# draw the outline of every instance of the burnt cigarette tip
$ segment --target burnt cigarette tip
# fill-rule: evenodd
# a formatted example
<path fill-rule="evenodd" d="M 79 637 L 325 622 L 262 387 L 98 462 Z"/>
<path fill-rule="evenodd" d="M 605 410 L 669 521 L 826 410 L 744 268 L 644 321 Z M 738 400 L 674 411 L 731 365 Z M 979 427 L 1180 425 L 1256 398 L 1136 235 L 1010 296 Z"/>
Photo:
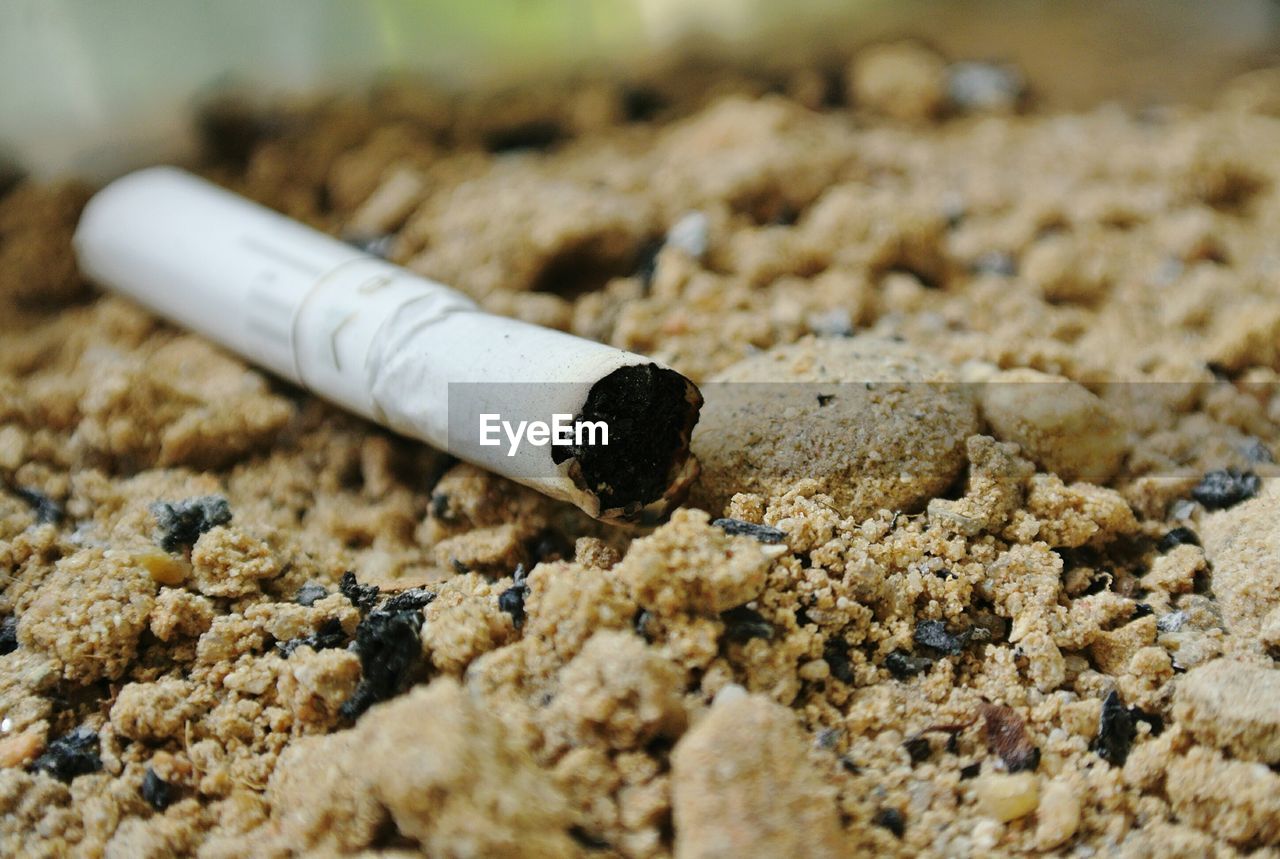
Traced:
<path fill-rule="evenodd" d="M 590 389 L 579 420 L 605 422 L 609 428 L 609 444 L 557 447 L 552 454 L 557 465 L 569 462 L 569 473 L 576 483 L 599 500 L 599 518 L 622 522 L 649 523 L 658 521 L 681 501 L 698 472 L 697 460 L 690 451 L 690 440 L 704 398 L 691 380 L 670 369 L 651 363 L 620 367 L 600 379 Z"/>

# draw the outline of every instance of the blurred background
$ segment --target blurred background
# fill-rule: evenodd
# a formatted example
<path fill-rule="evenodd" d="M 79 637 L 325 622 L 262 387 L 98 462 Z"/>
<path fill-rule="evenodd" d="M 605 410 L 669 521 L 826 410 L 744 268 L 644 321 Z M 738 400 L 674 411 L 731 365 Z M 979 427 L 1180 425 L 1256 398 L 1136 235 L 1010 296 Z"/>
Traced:
<path fill-rule="evenodd" d="M 1041 106 L 1070 109 L 1114 99 L 1138 106 L 1206 102 L 1224 81 L 1243 71 L 1280 62 L 1280 5 L 1272 0 L 967 0 L 480 0 L 474 3 L 445 0 L 220 0 L 216 3 L 163 0 L 5 0 L 0 12 L 0 159 L 42 176 L 71 171 L 98 180 L 142 163 L 178 157 L 191 149 L 193 108 L 220 90 L 236 89 L 266 96 L 356 88 L 393 73 L 422 75 L 447 88 L 473 88 L 587 70 L 620 74 L 691 53 L 712 60 L 785 68 L 846 57 L 860 44 L 903 35 L 920 37 L 953 58 L 1012 61 L 1023 69 Z"/>

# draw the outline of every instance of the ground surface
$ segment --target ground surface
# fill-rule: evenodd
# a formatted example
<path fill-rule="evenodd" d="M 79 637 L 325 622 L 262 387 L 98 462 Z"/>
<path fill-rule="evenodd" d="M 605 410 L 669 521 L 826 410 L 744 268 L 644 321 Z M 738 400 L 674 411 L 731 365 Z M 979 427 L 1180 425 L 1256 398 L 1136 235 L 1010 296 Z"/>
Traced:
<path fill-rule="evenodd" d="M 704 384 L 709 404 L 695 444 L 706 473 L 688 508 L 648 535 L 607 529 L 569 509 L 344 415 L 79 280 L 67 242 L 88 188 L 22 184 L 0 199 L 0 667 L 0 854 L 221 857 L 380 850 L 463 856 L 981 855 L 1059 850 L 1072 855 L 1199 856 L 1279 846 L 1280 500 L 1265 478 L 1280 440 L 1280 77 L 1256 74 L 1226 89 L 1213 109 L 1018 113 L 1011 80 L 989 67 L 967 82 L 930 52 L 902 45 L 865 51 L 837 75 L 806 71 L 767 82 L 719 70 L 457 101 L 402 84 L 350 101 L 211 115 L 204 173 L 238 191 L 466 290 L 492 309 L 656 356 Z M 748 388 L 748 401 L 712 396 L 715 378 L 791 385 Z"/>

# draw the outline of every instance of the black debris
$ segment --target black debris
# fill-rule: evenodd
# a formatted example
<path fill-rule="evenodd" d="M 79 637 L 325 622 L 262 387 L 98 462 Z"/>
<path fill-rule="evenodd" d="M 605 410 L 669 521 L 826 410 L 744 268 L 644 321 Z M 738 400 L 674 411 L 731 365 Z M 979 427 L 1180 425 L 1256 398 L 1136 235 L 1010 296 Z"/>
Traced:
<path fill-rule="evenodd" d="M 652 640 L 648 627 L 652 619 L 652 615 L 647 609 L 641 609 L 636 612 L 633 621 L 633 627 L 636 632 L 648 641 Z"/>
<path fill-rule="evenodd" d="M 419 610 L 392 612 L 372 611 L 362 619 L 357 629 L 354 648 L 361 661 L 362 678 L 355 692 L 342 706 L 341 713 L 345 718 L 356 718 L 373 704 L 390 698 L 401 692 L 411 680 L 421 658 L 421 646 L 419 632 L 423 619 Z"/>
<path fill-rule="evenodd" d="M 0 655 L 5 655 L 11 653 L 16 650 L 18 646 L 17 635 L 17 625 L 18 621 L 17 617 L 11 616 L 0 619 Z"/>
<path fill-rule="evenodd" d="M 872 820 L 873 824 L 887 829 L 897 837 L 901 838 L 905 831 L 905 822 L 901 812 L 893 808 L 881 808 L 874 816 Z"/>
<path fill-rule="evenodd" d="M 1113 766 L 1123 766 L 1136 735 L 1135 722 L 1133 711 L 1125 706 L 1116 691 L 1112 689 L 1103 700 L 1098 733 L 1090 748 Z"/>
<path fill-rule="evenodd" d="M 569 835 L 582 847 L 586 850 L 591 851 L 601 851 L 610 849 L 611 845 L 608 841 L 589 832 L 581 826 L 573 826 L 568 831 Z"/>
<path fill-rule="evenodd" d="M 511 615 L 515 627 L 521 627 L 526 619 L 524 603 L 529 590 L 527 585 L 520 581 L 503 591 L 498 598 L 499 609 Z"/>
<path fill-rule="evenodd" d="M 862 768 L 852 759 L 847 755 L 842 755 L 839 759 L 840 766 L 845 772 L 855 775 L 862 773 Z"/>
<path fill-rule="evenodd" d="M 713 525 L 734 536 L 747 536 L 766 544 L 777 544 L 783 542 L 786 537 L 786 533 L 776 528 L 765 525 L 760 525 L 733 518 L 721 518 L 713 521 Z"/>
<path fill-rule="evenodd" d="M 649 292 L 656 272 L 658 256 L 665 244 L 665 238 L 647 240 L 637 252 L 635 263 L 635 276 L 641 281 L 645 294 Z"/>
<path fill-rule="evenodd" d="M 297 604 L 308 607 L 312 605 L 317 601 L 322 599 L 328 595 L 327 589 L 322 585 L 318 583 L 307 583 L 301 587 L 295 596 L 294 601 Z"/>
<path fill-rule="evenodd" d="M 1139 618 L 1148 616 L 1154 613 L 1153 607 L 1145 603 L 1138 603 L 1134 605 L 1133 618 Z"/>
<path fill-rule="evenodd" d="M 668 470 L 682 459 L 689 433 L 696 420 L 701 398 L 685 377 L 655 363 L 627 365 L 614 370 L 592 385 L 577 421 L 603 421 L 609 429 L 609 445 L 596 444 L 586 437 L 583 444 L 552 446 L 552 463 L 560 465 L 575 457 L 585 486 L 600 499 L 601 509 L 620 509 L 643 519 L 642 509 L 668 490 Z"/>
<path fill-rule="evenodd" d="M 415 610 L 420 610 L 435 600 L 436 594 L 423 588 L 412 588 L 393 595 L 382 605 L 381 610 L 393 612 Z"/>
<path fill-rule="evenodd" d="M 820 407 L 824 407 L 828 405 L 837 398 L 834 394 L 818 394 L 816 397 L 818 403 Z"/>
<path fill-rule="evenodd" d="M 158 776 L 152 768 L 148 767 L 141 787 L 141 793 L 144 799 L 154 810 L 163 811 L 173 802 L 173 786 Z"/>
<path fill-rule="evenodd" d="M 932 754 L 932 748 L 930 743 L 926 737 L 920 736 L 909 738 L 902 744 L 908 753 L 913 764 L 922 762 L 928 759 Z"/>
<path fill-rule="evenodd" d="M 262 142 L 279 136 L 287 128 L 288 122 L 245 103 L 241 99 L 222 95 L 202 108 L 196 118 L 196 128 L 205 154 L 214 160 L 231 164 L 239 168 L 246 166 L 253 151 Z"/>
<path fill-rule="evenodd" d="M 546 120 L 531 120 L 495 130 L 486 135 L 484 141 L 486 149 L 494 154 L 518 151 L 538 151 L 548 149 L 565 138 L 564 129 L 557 123 Z"/>
<path fill-rule="evenodd" d="M 849 656 L 849 644 L 842 638 L 829 638 L 824 645 L 823 658 L 827 663 L 832 676 L 848 685 L 854 683 L 855 678 L 852 665 Z"/>
<path fill-rule="evenodd" d="M 157 542 L 165 551 L 172 552 L 190 549 L 200 536 L 215 527 L 229 523 L 232 515 L 227 499 L 221 496 L 211 495 L 187 499 L 176 503 L 156 502 L 150 508 L 159 528 Z"/>
<path fill-rule="evenodd" d="M 1226 509 L 1255 496 L 1261 487 L 1261 480 L 1255 472 L 1230 468 L 1206 473 L 1200 482 L 1192 491 L 1192 497 L 1209 510 Z"/>
<path fill-rule="evenodd" d="M 0 199 L 2 199 L 21 183 L 26 177 L 26 172 L 9 155 L 0 156 Z"/>
<path fill-rule="evenodd" d="M 574 545 L 563 535 L 556 531 L 548 529 L 540 532 L 533 544 L 532 549 L 533 563 L 562 560 L 572 560 L 575 552 Z"/>
<path fill-rule="evenodd" d="M 463 575 L 471 571 L 464 562 L 455 557 L 451 557 L 450 562 L 452 567 L 457 574 Z"/>
<path fill-rule="evenodd" d="M 353 571 L 346 571 L 339 580 L 339 591 L 356 607 L 362 612 L 367 612 L 373 607 L 380 593 L 380 589 L 375 585 L 363 585 L 359 583 Z"/>
<path fill-rule="evenodd" d="M 960 780 L 967 780 L 975 777 L 980 773 L 981 767 L 981 762 L 975 762 L 964 766 L 960 770 Z"/>
<path fill-rule="evenodd" d="M 818 733 L 815 739 L 815 745 L 819 748 L 825 750 L 830 750 L 835 749 L 838 745 L 842 734 L 842 730 L 838 728 L 825 728 Z"/>
<path fill-rule="evenodd" d="M 45 772 L 63 782 L 69 782 L 76 776 L 98 771 L 102 765 L 99 755 L 99 741 L 98 734 L 87 727 L 81 726 L 51 742 L 44 753 L 39 756 L 31 765 L 32 771 Z"/>
<path fill-rule="evenodd" d="M 1243 447 L 1242 452 L 1250 462 L 1266 464 L 1271 464 L 1276 462 L 1275 457 L 1271 449 L 1260 439 L 1254 438 Z"/>
<path fill-rule="evenodd" d="M 12 488 L 13 493 L 31 507 L 35 515 L 38 524 L 58 524 L 63 520 L 65 513 L 61 506 L 55 501 L 43 493 L 35 489 L 20 486 Z"/>
<path fill-rule="evenodd" d="M 1218 380 L 1225 381 L 1231 381 L 1233 374 L 1226 366 L 1218 362 L 1210 361 L 1205 364 L 1206 369 Z"/>
<path fill-rule="evenodd" d="M 339 621 L 335 618 L 327 618 L 313 634 L 295 638 L 277 644 L 277 648 L 283 657 L 288 658 L 298 647 L 308 646 L 317 651 L 332 648 L 342 647 L 347 644 L 348 636 Z"/>
<path fill-rule="evenodd" d="M 645 86 L 629 86 L 623 89 L 621 98 L 623 110 L 628 121 L 635 122 L 646 122 L 650 121 L 669 104 L 668 99 L 656 90 Z"/>
<path fill-rule="evenodd" d="M 896 677 L 901 679 L 921 673 L 929 669 L 932 665 L 934 660 L 926 657 L 915 656 L 904 651 L 896 650 L 887 655 L 884 661 L 884 666 Z"/>
<path fill-rule="evenodd" d="M 1166 553 L 1181 545 L 1200 545 L 1199 537 L 1191 528 L 1180 526 L 1172 529 L 1162 536 L 1157 543 L 1158 552 Z"/>
<path fill-rule="evenodd" d="M 1157 714 L 1149 713 L 1136 706 L 1129 708 L 1130 715 L 1137 721 L 1145 722 L 1149 727 L 1152 736 L 1158 736 L 1164 731 L 1164 721 L 1162 717 Z"/>
<path fill-rule="evenodd" d="M 957 655 L 962 652 L 972 636 L 972 630 L 966 630 L 962 633 L 954 634 L 947 630 L 945 622 L 938 620 L 927 620 L 917 623 L 914 634 L 914 640 L 916 644 L 935 650 L 948 655 Z"/>
<path fill-rule="evenodd" d="M 754 638 L 772 639 L 774 631 L 773 626 L 757 611 L 746 606 L 740 606 L 721 613 L 721 618 L 726 625 L 724 637 L 731 642 L 741 643 Z"/>
<path fill-rule="evenodd" d="M 442 492 L 435 492 L 431 495 L 429 504 L 430 514 L 434 517 L 442 521 L 449 521 L 453 518 L 450 509 L 450 496 Z"/>

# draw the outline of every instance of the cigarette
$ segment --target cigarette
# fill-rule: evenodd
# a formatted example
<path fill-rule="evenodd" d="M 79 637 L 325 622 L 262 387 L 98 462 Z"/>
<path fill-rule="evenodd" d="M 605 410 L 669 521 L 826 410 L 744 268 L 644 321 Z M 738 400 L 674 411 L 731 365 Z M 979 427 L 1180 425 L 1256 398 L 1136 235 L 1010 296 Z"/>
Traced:
<path fill-rule="evenodd" d="M 688 443 L 703 399 L 695 384 L 676 372 L 645 357 L 546 328 L 483 312 L 469 297 L 350 246 L 176 168 L 156 167 L 129 174 L 99 191 L 87 205 L 73 240 L 80 267 L 89 278 L 129 297 L 171 321 L 202 334 L 252 362 L 348 410 L 462 459 L 574 504 L 596 518 L 618 522 L 654 522 L 680 501 L 698 471 Z M 567 427 L 589 427 L 588 439 Z"/>

